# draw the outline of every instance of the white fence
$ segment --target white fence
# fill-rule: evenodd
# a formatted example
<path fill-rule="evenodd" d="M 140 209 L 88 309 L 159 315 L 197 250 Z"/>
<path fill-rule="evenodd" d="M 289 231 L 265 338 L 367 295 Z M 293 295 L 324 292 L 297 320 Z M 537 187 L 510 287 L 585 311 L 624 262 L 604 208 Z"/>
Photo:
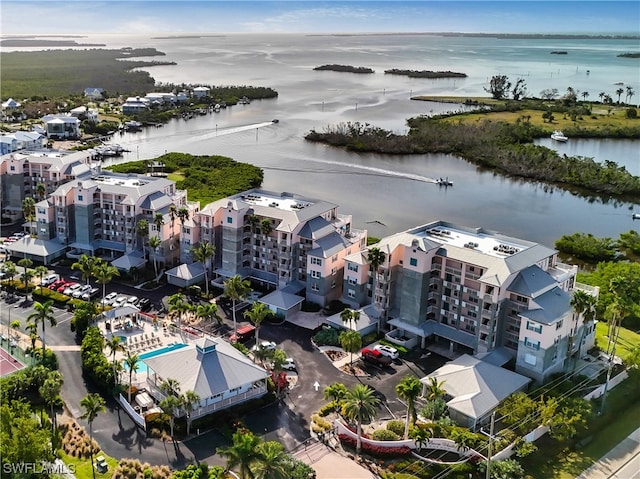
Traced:
<path fill-rule="evenodd" d="M 122 394 L 119 394 L 118 400 L 120 404 L 129 415 L 136 424 L 146 430 L 146 423 L 145 419 L 141 415 L 137 413 L 127 400 Z"/>

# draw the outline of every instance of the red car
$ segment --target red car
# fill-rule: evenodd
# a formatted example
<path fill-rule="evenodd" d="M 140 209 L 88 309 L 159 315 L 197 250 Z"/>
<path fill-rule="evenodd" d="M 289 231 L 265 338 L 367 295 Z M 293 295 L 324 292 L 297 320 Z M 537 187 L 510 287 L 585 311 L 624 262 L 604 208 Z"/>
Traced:
<path fill-rule="evenodd" d="M 60 293 L 63 293 L 65 289 L 77 283 L 73 281 L 65 281 L 63 284 L 58 287 L 56 291 Z"/>
<path fill-rule="evenodd" d="M 365 348 L 361 350 L 361 357 L 363 361 L 379 366 L 388 366 L 392 363 L 392 359 L 390 357 L 383 355 L 380 351 L 373 349 Z"/>
<path fill-rule="evenodd" d="M 56 280 L 56 281 L 47 287 L 51 290 L 57 291 L 57 289 L 65 283 L 68 281 L 64 279 L 63 279 Z"/>

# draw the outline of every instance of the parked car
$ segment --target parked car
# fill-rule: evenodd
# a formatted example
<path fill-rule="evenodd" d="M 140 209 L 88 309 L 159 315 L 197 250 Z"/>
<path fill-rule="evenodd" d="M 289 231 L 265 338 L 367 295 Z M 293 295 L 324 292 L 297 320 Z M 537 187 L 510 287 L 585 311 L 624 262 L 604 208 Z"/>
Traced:
<path fill-rule="evenodd" d="M 123 295 L 124 296 L 117 296 L 115 300 L 113 301 L 112 305 L 114 308 L 118 308 L 123 306 L 127 301 L 128 297 Z"/>
<path fill-rule="evenodd" d="M 387 366 L 392 363 L 392 359 L 389 357 L 382 354 L 381 352 L 374 349 L 365 348 L 361 350 L 361 357 L 363 361 L 379 366 Z"/>
<path fill-rule="evenodd" d="M 112 304 L 118 296 L 118 293 L 114 292 L 107 294 L 104 299 L 104 304 L 107 305 L 112 305 Z"/>
<path fill-rule="evenodd" d="M 250 339 L 254 338 L 256 329 L 253 325 L 248 325 L 237 329 L 237 331 L 231 333 L 229 338 L 231 342 L 238 342 L 242 343 L 246 342 Z"/>
<path fill-rule="evenodd" d="M 151 302 L 149 298 L 141 298 L 137 304 L 137 307 L 142 311 L 148 311 L 151 307 Z"/>
<path fill-rule="evenodd" d="M 274 350 L 276 349 L 276 345 L 274 342 L 270 341 L 261 341 L 260 343 L 255 345 L 252 349 L 253 351 L 262 350 Z"/>
<path fill-rule="evenodd" d="M 60 293 L 64 293 L 65 290 L 75 284 L 78 284 L 72 281 L 66 281 L 60 285 L 57 289 L 56 291 Z"/>
<path fill-rule="evenodd" d="M 282 366 L 282 369 L 285 370 L 293 371 L 296 370 L 296 365 L 293 359 L 294 358 L 286 358 L 286 359 Z"/>
<path fill-rule="evenodd" d="M 88 301 L 93 298 L 94 298 L 99 295 L 100 291 L 100 288 L 96 288 L 94 287 L 87 291 L 82 294 L 81 299 Z"/>
<path fill-rule="evenodd" d="M 69 279 L 78 282 L 82 280 L 82 276 L 80 274 L 76 273 L 73 274 L 69 276 Z"/>
<path fill-rule="evenodd" d="M 72 297 L 77 299 L 81 298 L 83 294 L 91 290 L 93 286 L 89 285 L 82 285 L 82 286 L 78 288 L 72 293 Z"/>
<path fill-rule="evenodd" d="M 57 291 L 58 288 L 67 282 L 67 280 L 61 278 L 61 279 L 54 281 L 50 286 L 49 284 L 49 289 Z"/>
<path fill-rule="evenodd" d="M 127 300 L 125 304 L 128 305 L 135 306 L 137 307 L 139 300 L 139 298 L 135 296 L 130 296 Z"/>
<path fill-rule="evenodd" d="M 63 294 L 67 295 L 68 296 L 72 296 L 74 292 L 81 288 L 82 288 L 83 285 L 79 283 L 73 283 L 66 287 L 68 288 L 63 290 Z"/>
<path fill-rule="evenodd" d="M 394 360 L 398 358 L 399 358 L 399 353 L 397 349 L 391 346 L 378 344 L 373 349 L 380 352 L 382 354 Z"/>
<path fill-rule="evenodd" d="M 41 282 L 41 286 L 49 286 L 51 285 L 60 279 L 60 276 L 57 274 L 49 274 L 43 278 Z"/>

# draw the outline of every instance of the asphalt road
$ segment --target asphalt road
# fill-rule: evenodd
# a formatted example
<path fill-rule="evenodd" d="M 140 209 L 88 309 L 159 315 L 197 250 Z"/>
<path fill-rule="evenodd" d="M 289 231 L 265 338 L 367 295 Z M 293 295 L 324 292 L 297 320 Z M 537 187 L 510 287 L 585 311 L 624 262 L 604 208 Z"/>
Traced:
<path fill-rule="evenodd" d="M 368 377 L 354 377 L 335 368 L 326 356 L 317 350 L 311 343 L 311 331 L 287 323 L 276 325 L 264 322 L 259 332 L 260 340 L 272 340 L 297 362 L 298 381 L 282 401 L 254 412 L 242 418 L 248 427 L 266 440 L 279 440 L 290 452 L 310 438 L 310 416 L 324 405 L 323 389 L 330 384 L 339 381 L 348 387 L 360 383 L 371 386 L 382 401 L 378 415 L 379 419 L 395 417 L 400 418 L 405 414 L 406 406 L 395 395 L 395 385 L 407 374 L 422 376 L 444 364 L 445 360 L 434 355 L 414 358 L 409 362 L 399 360 L 383 370 L 367 364 Z M 93 424 L 94 437 L 106 453 L 117 458 L 135 458 L 151 464 L 167 464 L 173 468 L 181 468 L 190 463 L 203 462 L 223 465 L 224 461 L 215 454 L 216 448 L 229 445 L 218 430 L 207 431 L 183 443 L 174 444 L 147 437 L 146 432 L 136 426 L 112 397 L 107 399 L 107 412 L 98 416 Z M 82 414 L 79 402 L 89 392 L 96 392 L 83 376 L 78 345 L 69 325 L 72 314 L 62 310 L 56 310 L 57 327 L 46 327 L 46 346 L 56 349 L 60 370 L 65 380 L 61 395 L 69 411 L 76 419 Z M 148 293 L 112 282 L 108 290 L 139 296 L 146 296 L 159 303 L 163 296 L 173 294 L 173 290 L 161 290 Z M 20 319 L 24 326 L 26 317 L 32 312 L 32 308 L 6 304 L 0 302 L 0 315 L 3 325 L 7 324 L 10 307 L 12 319 Z M 225 317 L 222 331 L 231 330 L 233 322 Z M 238 314 L 238 325 L 246 324 Z"/>

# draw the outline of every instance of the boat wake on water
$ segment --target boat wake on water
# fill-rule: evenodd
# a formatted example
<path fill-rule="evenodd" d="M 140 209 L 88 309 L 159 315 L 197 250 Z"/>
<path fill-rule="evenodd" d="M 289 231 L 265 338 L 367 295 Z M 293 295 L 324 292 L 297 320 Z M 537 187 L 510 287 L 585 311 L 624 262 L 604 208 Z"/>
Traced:
<path fill-rule="evenodd" d="M 313 158 L 305 161 L 337 166 L 347 169 L 359 170 L 351 172 L 342 169 L 332 170 L 324 169 L 302 168 L 287 168 L 263 166 L 257 165 L 264 169 L 309 172 L 328 173 L 351 174 L 363 174 L 377 176 L 392 177 L 437 184 L 439 180 L 435 178 L 430 178 L 425 176 L 408 173 L 394 171 L 381 168 L 359 165 L 342 163 L 342 162 Z"/>
<path fill-rule="evenodd" d="M 212 126 L 210 130 L 207 133 L 199 135 L 194 138 L 198 139 L 205 139 L 214 138 L 217 136 L 223 136 L 242 132 L 249 131 L 267 126 L 271 126 L 275 124 L 272 120 L 267 122 L 264 122 L 240 126 L 234 127 L 230 127 Z"/>

